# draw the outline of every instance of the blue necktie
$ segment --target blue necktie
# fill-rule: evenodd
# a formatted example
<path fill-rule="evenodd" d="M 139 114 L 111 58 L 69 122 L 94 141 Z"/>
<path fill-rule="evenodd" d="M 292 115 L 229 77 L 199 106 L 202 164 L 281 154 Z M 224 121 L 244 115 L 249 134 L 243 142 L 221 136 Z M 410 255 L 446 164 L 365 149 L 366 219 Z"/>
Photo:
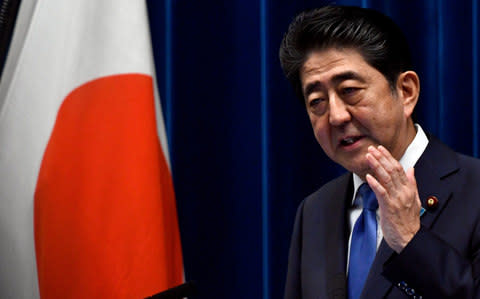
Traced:
<path fill-rule="evenodd" d="M 376 254 L 377 234 L 377 228 L 376 211 L 378 203 L 374 193 L 371 189 L 368 184 L 364 183 L 360 187 L 357 193 L 356 201 L 361 199 L 363 203 L 363 209 L 361 214 L 355 223 L 351 240 L 349 265 L 348 280 L 348 299 L 356 299 L 360 298 L 369 270 Z"/>

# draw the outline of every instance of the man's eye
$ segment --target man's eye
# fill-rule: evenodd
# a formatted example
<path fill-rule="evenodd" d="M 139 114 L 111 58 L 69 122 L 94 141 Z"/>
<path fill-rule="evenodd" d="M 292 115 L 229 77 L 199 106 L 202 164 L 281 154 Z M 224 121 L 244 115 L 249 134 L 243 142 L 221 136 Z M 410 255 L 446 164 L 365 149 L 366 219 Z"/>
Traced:
<path fill-rule="evenodd" d="M 324 101 L 324 100 L 320 98 L 315 98 L 317 99 L 314 99 L 309 102 L 309 106 L 312 107 L 314 107 L 323 101 Z"/>
<path fill-rule="evenodd" d="M 345 87 L 347 88 L 343 88 L 342 91 L 342 92 L 344 95 L 348 95 L 353 93 L 357 91 L 358 89 L 359 88 L 351 87 Z"/>

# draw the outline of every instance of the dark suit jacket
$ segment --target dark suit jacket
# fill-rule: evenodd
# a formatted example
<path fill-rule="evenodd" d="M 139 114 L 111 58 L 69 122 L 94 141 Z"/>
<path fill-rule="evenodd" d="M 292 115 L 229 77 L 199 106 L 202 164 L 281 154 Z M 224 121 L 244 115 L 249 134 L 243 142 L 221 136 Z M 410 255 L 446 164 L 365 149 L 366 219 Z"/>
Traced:
<path fill-rule="evenodd" d="M 386 298 L 428 298 L 477 298 L 480 271 L 480 161 L 454 152 L 432 136 L 425 151 L 415 166 L 415 172 L 420 199 L 426 211 L 421 217 L 421 229 L 401 253 L 397 255 L 383 239 L 369 273 L 361 298 L 365 299 Z M 348 223 L 347 210 L 351 203 L 353 188 L 352 174 L 348 173 L 328 183 L 304 200 L 298 209 L 291 244 L 285 295 L 286 299 L 301 298 L 305 299 L 338 298 L 346 298 L 346 268 L 348 233 Z M 438 205 L 428 210 L 426 201 L 429 196 L 438 197 Z"/>

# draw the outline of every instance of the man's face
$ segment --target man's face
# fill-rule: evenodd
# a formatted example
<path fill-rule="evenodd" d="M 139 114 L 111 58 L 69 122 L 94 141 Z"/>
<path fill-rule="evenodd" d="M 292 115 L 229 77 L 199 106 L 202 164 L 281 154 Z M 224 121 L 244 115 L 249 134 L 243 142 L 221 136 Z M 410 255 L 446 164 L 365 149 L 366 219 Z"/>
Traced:
<path fill-rule="evenodd" d="M 415 136 L 415 130 L 411 121 L 410 116 L 417 100 L 413 105 L 405 99 L 402 84 L 397 82 L 396 93 L 393 93 L 385 77 L 378 71 L 369 65 L 357 51 L 350 49 L 330 49 L 315 51 L 310 54 L 300 71 L 300 77 L 307 110 L 314 131 L 314 135 L 324 151 L 331 159 L 349 170 L 363 177 L 368 173 L 369 167 L 365 156 L 369 145 L 384 145 L 396 159 L 400 159 L 409 144 Z"/>

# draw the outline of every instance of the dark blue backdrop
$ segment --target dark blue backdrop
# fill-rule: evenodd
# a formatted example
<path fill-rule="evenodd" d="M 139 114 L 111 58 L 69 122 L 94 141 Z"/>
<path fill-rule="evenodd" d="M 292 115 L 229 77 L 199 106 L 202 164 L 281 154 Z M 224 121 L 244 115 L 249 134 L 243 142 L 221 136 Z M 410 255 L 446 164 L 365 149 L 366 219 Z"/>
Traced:
<path fill-rule="evenodd" d="M 344 171 L 329 161 L 315 141 L 304 108 L 294 96 L 291 88 L 282 75 L 278 60 L 278 47 L 283 34 L 294 15 L 303 9 L 322 5 L 332 1 L 231 0 L 227 1 L 149 0 L 149 8 L 158 79 L 168 134 L 184 256 L 186 279 L 198 281 L 200 293 L 196 298 L 281 298 L 284 286 L 288 248 L 296 207 L 303 198 L 327 181 Z M 476 0 L 468 1 L 427 0 L 423 1 L 394 0 L 358 1 L 337 1 L 336 3 L 372 7 L 390 15 L 404 30 L 412 46 L 416 69 L 421 78 L 422 90 L 417 112 L 418 119 L 424 128 L 436 135 L 459 152 L 479 156 L 478 36 L 479 9 Z"/>

